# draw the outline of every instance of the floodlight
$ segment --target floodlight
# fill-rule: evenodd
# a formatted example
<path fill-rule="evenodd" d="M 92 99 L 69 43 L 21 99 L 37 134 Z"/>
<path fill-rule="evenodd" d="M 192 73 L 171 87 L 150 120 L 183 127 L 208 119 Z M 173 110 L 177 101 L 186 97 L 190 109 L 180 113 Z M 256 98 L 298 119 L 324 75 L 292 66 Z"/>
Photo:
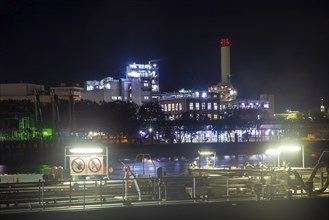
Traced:
<path fill-rule="evenodd" d="M 102 153 L 103 151 L 103 149 L 101 148 L 73 148 L 69 150 L 71 154 L 72 153 Z"/>
<path fill-rule="evenodd" d="M 199 151 L 197 152 L 201 155 L 211 155 L 215 154 L 215 152 L 207 151 Z"/>
<path fill-rule="evenodd" d="M 280 151 L 287 152 L 295 152 L 300 150 L 301 148 L 300 146 L 292 145 L 281 145 L 283 146 L 279 146 L 278 148 Z"/>
<path fill-rule="evenodd" d="M 268 155 L 279 155 L 281 151 L 280 150 L 276 148 L 271 148 L 273 149 L 269 149 L 265 151 L 265 154 Z"/>

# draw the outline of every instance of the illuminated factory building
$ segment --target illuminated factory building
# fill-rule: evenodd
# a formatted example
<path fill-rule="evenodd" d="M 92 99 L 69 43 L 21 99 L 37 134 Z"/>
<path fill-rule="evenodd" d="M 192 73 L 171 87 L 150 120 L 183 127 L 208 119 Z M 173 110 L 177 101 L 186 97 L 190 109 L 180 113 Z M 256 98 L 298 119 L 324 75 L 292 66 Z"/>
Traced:
<path fill-rule="evenodd" d="M 159 92 L 159 69 L 157 64 L 149 62 L 148 64 L 138 64 L 134 63 L 127 66 L 126 73 L 126 78 L 129 79 L 140 79 L 146 81 L 150 81 L 151 83 L 152 92 Z"/>
<path fill-rule="evenodd" d="M 109 77 L 103 79 L 99 81 L 85 81 L 85 90 L 82 95 L 82 98 L 85 99 L 98 102 L 108 102 L 120 100 L 121 101 L 127 101 L 136 103 L 137 105 L 141 105 L 144 103 L 153 101 L 153 95 L 159 92 L 159 69 L 157 64 L 153 63 L 143 64 L 139 64 L 133 63 L 126 66 L 126 78 L 116 79 Z"/>
<path fill-rule="evenodd" d="M 195 96 L 201 92 L 194 91 L 189 94 L 185 92 L 186 93 L 179 92 L 173 95 L 163 94 L 159 101 L 165 114 L 173 118 L 176 118 L 184 112 L 189 111 L 194 113 L 198 111 L 200 115 L 204 115 L 210 119 L 214 120 L 221 119 L 228 114 L 228 110 L 237 109 L 261 109 L 267 111 L 269 117 L 273 117 L 274 113 L 274 96 L 269 94 L 261 94 L 259 100 L 253 99 L 237 99 L 237 92 L 231 82 L 230 55 L 230 41 L 227 39 L 221 39 L 220 43 L 221 45 L 221 82 L 215 85 L 209 86 L 207 94 L 203 92 L 204 96 Z M 178 106 L 182 105 L 182 108 L 177 110 L 177 102 Z"/>
<path fill-rule="evenodd" d="M 215 93 L 202 92 L 196 91 L 186 90 L 182 89 L 177 92 L 163 94 L 159 102 L 162 108 L 163 112 L 167 115 L 169 119 L 173 120 L 179 118 L 183 112 L 189 112 L 191 118 L 196 117 L 194 118 L 199 119 L 202 117 L 210 119 L 215 120 L 219 119 L 219 106 L 220 102 L 219 95 Z"/>

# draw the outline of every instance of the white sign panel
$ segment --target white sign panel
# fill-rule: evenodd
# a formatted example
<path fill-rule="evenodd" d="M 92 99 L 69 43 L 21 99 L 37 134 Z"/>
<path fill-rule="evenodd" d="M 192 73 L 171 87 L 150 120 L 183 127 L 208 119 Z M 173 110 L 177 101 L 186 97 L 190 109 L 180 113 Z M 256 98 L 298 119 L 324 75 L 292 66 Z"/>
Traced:
<path fill-rule="evenodd" d="M 88 157 L 88 161 L 87 174 L 90 175 L 102 175 L 103 173 L 103 158 L 101 157 L 90 157 L 89 159 Z"/>
<path fill-rule="evenodd" d="M 89 157 L 70 157 L 70 174 L 73 175 L 103 175 L 104 173 L 103 157 L 99 156 L 95 156 L 93 157 L 87 156 Z"/>
<path fill-rule="evenodd" d="M 85 158 L 77 157 L 70 157 L 70 171 L 71 175 L 86 175 L 86 165 Z"/>

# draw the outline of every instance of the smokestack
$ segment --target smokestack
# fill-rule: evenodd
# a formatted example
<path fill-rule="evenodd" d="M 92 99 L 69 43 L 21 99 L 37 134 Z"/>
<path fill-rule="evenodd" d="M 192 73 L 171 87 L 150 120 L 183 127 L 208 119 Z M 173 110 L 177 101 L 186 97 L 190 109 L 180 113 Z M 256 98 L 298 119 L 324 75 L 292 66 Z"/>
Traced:
<path fill-rule="evenodd" d="M 230 77 L 231 77 L 230 66 L 230 43 L 229 39 L 221 39 L 220 43 L 221 45 L 221 83 L 226 84 L 231 84 Z"/>

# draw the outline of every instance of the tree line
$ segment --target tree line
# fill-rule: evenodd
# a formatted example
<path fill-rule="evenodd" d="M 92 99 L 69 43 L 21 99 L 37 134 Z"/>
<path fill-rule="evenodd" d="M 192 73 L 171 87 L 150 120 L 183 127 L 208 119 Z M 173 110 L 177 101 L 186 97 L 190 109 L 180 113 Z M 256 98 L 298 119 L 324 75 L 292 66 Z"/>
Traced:
<path fill-rule="evenodd" d="M 100 133 L 106 137 L 110 138 L 112 142 L 122 142 L 123 140 L 129 143 L 145 142 L 146 139 L 152 143 L 159 143 L 163 141 L 171 144 L 174 140 L 178 143 L 183 142 L 183 137 L 189 134 L 191 143 L 197 131 L 211 130 L 217 135 L 219 143 L 220 134 L 237 130 L 242 130 L 259 129 L 264 120 L 268 117 L 265 112 L 257 109 L 249 109 L 245 110 L 237 109 L 233 110 L 225 116 L 224 114 L 220 120 L 209 120 L 207 116 L 194 111 L 183 112 L 176 120 L 169 120 L 166 116 L 157 102 L 150 102 L 139 106 L 134 103 L 120 101 L 106 102 L 102 102 L 98 103 L 86 100 L 77 101 L 73 104 L 66 100 L 58 100 L 57 104 L 51 103 L 43 103 L 36 105 L 36 103 L 29 101 L 6 100 L 0 101 L 1 125 L 1 133 L 3 137 L 5 133 L 9 136 L 13 129 L 18 128 L 18 121 L 20 117 L 27 116 L 38 122 L 34 124 L 37 131 L 43 128 L 53 128 L 54 132 L 54 136 L 58 136 L 64 130 L 71 134 L 86 134 L 91 131 Z"/>

